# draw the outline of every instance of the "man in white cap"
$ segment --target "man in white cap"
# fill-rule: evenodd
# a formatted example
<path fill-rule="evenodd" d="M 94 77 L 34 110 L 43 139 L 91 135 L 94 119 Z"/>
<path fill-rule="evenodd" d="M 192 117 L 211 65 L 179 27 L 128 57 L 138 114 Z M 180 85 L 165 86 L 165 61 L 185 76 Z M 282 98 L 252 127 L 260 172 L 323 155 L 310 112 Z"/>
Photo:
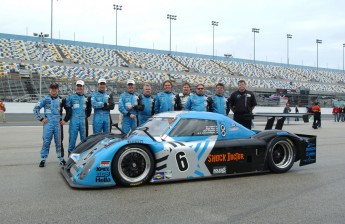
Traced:
<path fill-rule="evenodd" d="M 110 124 L 111 126 L 110 117 L 110 110 L 113 110 L 115 105 L 112 94 L 111 96 L 105 93 L 106 85 L 106 79 L 102 78 L 98 80 L 98 92 L 94 92 L 91 97 L 92 108 L 94 109 L 93 126 L 93 133 L 95 134 L 103 132 L 106 133 L 110 133 Z"/>
<path fill-rule="evenodd" d="M 121 112 L 122 116 L 122 129 L 124 133 L 128 134 L 130 130 L 136 128 L 136 123 L 137 113 L 138 111 L 143 109 L 142 103 L 138 101 L 138 96 L 134 94 L 135 85 L 135 81 L 131 79 L 127 81 L 127 91 L 121 94 L 120 96 L 119 107 L 119 111 Z"/>
<path fill-rule="evenodd" d="M 84 95 L 84 89 L 85 83 L 81 80 L 76 81 L 76 92 L 68 97 L 66 105 L 66 115 L 67 121 L 70 120 L 69 129 L 69 138 L 68 157 L 75 147 L 77 138 L 79 132 L 80 136 L 80 140 L 83 141 L 88 135 L 88 122 L 87 118 L 91 115 L 92 110 L 91 103 L 91 98 Z"/>

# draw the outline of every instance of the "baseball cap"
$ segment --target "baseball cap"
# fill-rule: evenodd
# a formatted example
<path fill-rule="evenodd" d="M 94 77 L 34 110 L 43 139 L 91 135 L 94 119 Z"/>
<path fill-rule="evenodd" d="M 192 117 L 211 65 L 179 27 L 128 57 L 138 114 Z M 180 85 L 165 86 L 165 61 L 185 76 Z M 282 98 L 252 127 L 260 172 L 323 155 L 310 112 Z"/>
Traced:
<path fill-rule="evenodd" d="M 103 78 L 102 78 L 98 80 L 98 84 L 101 83 L 106 83 L 106 80 Z"/>
<path fill-rule="evenodd" d="M 58 89 L 59 87 L 57 83 L 51 83 L 49 88 L 54 88 Z"/>
<path fill-rule="evenodd" d="M 84 86 L 84 81 L 80 80 L 79 79 L 76 83 L 76 85 L 80 85 Z"/>
<path fill-rule="evenodd" d="M 135 81 L 131 79 L 127 81 L 127 85 L 130 84 L 131 84 L 135 85 Z"/>

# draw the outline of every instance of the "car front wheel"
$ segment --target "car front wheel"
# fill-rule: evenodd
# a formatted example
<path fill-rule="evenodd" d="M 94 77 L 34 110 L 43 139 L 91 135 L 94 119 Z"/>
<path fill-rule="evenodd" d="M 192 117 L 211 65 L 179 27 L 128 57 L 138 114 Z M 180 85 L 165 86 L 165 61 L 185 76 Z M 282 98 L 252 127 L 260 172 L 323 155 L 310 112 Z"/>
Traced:
<path fill-rule="evenodd" d="M 119 150 L 115 156 L 112 163 L 112 171 L 114 178 L 119 185 L 126 186 L 136 186 L 140 185 L 149 181 L 153 174 L 154 170 L 154 160 L 153 156 L 151 152 L 147 147 L 140 145 L 130 145 Z"/>
<path fill-rule="evenodd" d="M 293 144 L 290 139 L 282 137 L 278 137 L 271 140 L 269 144 L 268 150 L 268 165 L 270 170 L 275 173 L 283 173 L 288 171 L 293 166 L 295 159 L 296 154 L 295 152 L 295 148 Z"/>

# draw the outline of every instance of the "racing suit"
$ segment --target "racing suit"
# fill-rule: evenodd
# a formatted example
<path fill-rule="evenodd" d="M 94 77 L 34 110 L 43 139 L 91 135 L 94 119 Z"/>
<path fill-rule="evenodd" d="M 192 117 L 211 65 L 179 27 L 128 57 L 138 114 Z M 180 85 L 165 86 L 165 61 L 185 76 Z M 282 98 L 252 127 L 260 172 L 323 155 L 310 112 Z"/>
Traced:
<path fill-rule="evenodd" d="M 193 95 L 191 95 L 188 99 L 185 106 L 185 110 L 196 111 L 210 111 L 210 99 L 206 97 L 208 96 L 195 94 Z"/>
<path fill-rule="evenodd" d="M 80 140 L 83 141 L 88 135 L 88 122 L 87 118 L 91 115 L 92 108 L 91 107 L 91 99 L 85 96 L 86 95 L 81 95 L 77 93 L 74 94 L 69 96 L 66 103 L 66 107 L 68 108 L 66 111 L 66 120 L 70 120 L 69 129 L 69 142 L 68 153 L 72 152 L 75 147 L 78 134 L 78 131 L 80 134 Z"/>
<path fill-rule="evenodd" d="M 183 110 L 184 110 L 186 103 L 190 95 L 193 95 L 193 93 L 187 94 L 189 95 L 185 95 L 182 93 L 180 93 L 175 96 L 175 101 L 174 110 L 178 111 Z"/>
<path fill-rule="evenodd" d="M 162 113 L 160 112 L 174 111 L 175 98 L 173 94 L 170 92 L 161 92 L 159 93 L 158 93 L 155 100 L 154 111 L 155 114 Z"/>
<path fill-rule="evenodd" d="M 139 101 L 141 101 L 143 105 L 144 106 L 142 111 L 138 111 L 138 124 L 140 125 L 144 123 L 153 115 L 154 109 L 154 100 L 150 95 L 146 96 L 144 94 L 140 94 L 142 95 L 139 95 Z"/>
<path fill-rule="evenodd" d="M 43 126 L 43 145 L 40 153 L 41 155 L 41 159 L 45 161 L 49 154 L 50 145 L 53 137 L 54 136 L 57 158 L 61 161 L 65 160 L 64 159 L 63 136 L 63 127 L 59 123 L 62 119 L 62 111 L 64 107 L 66 110 L 66 99 L 59 96 L 53 97 L 49 95 L 42 98 L 36 105 L 33 110 L 34 115 L 38 121 L 42 121 L 45 117 L 48 121 Z M 44 108 L 44 116 L 42 116 L 40 112 L 41 108 Z M 63 120 L 67 121 L 66 116 Z"/>
<path fill-rule="evenodd" d="M 138 96 L 132 93 L 126 92 L 125 92 L 120 95 L 119 110 L 123 115 L 122 122 L 122 129 L 124 133 L 128 134 L 130 130 L 136 128 L 137 124 L 136 123 L 136 119 L 134 119 L 130 118 L 130 115 L 137 115 L 137 111 L 143 109 L 142 104 L 141 102 L 138 102 Z M 132 106 L 132 107 L 129 111 L 127 108 L 128 106 Z"/>
<path fill-rule="evenodd" d="M 111 110 L 113 110 L 115 105 L 114 103 L 113 96 L 109 95 L 104 92 L 99 91 L 92 94 L 91 99 L 92 108 L 94 109 L 93 126 L 93 133 L 95 134 L 100 133 L 103 131 L 105 133 L 110 133 L 111 125 L 110 109 Z M 109 105 L 106 104 L 109 103 Z"/>
<path fill-rule="evenodd" d="M 212 112 L 222 114 L 226 116 L 226 103 L 227 99 L 224 96 L 220 95 L 215 95 L 209 98 L 211 99 L 209 100 L 211 104 L 210 107 L 210 112 Z"/>

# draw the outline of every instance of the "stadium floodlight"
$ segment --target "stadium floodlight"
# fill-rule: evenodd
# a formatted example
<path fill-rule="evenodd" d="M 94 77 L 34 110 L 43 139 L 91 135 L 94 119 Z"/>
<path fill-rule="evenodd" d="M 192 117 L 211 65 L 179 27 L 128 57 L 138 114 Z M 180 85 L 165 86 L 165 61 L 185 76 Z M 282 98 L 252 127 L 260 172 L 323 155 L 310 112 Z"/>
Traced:
<path fill-rule="evenodd" d="M 344 54 L 345 42 L 343 45 L 343 72 L 345 75 L 344 70 Z"/>
<path fill-rule="evenodd" d="M 318 44 L 322 44 L 322 40 L 318 39 L 316 39 L 317 49 L 317 71 L 318 69 Z"/>
<path fill-rule="evenodd" d="M 287 65 L 289 65 L 289 39 L 292 39 L 292 35 L 291 34 L 287 34 Z"/>
<path fill-rule="evenodd" d="M 219 22 L 213 21 L 212 20 L 213 32 L 213 61 L 214 59 L 214 27 L 219 25 Z"/>
<path fill-rule="evenodd" d="M 229 58 L 233 58 L 233 55 L 231 54 L 226 53 L 225 55 L 224 53 L 224 57 L 228 58 L 227 59 L 228 62 Z"/>
<path fill-rule="evenodd" d="M 33 33 L 33 35 L 39 37 L 40 56 L 40 69 L 39 73 L 40 81 L 39 90 L 40 88 L 39 98 L 41 98 L 42 94 L 42 68 L 43 54 L 44 38 L 50 37 L 49 36 L 49 34 L 44 34 L 41 32 L 40 34 L 36 33 Z"/>
<path fill-rule="evenodd" d="M 113 8 L 115 10 L 116 14 L 116 48 L 117 46 L 117 12 L 118 10 L 122 10 L 122 6 L 120 5 L 115 5 L 114 3 Z"/>
<path fill-rule="evenodd" d="M 169 43 L 170 41 L 169 49 L 171 55 L 171 21 L 173 20 L 177 20 L 177 16 L 175 15 L 167 14 L 167 19 L 169 19 L 170 23 L 170 40 Z"/>
<path fill-rule="evenodd" d="M 254 60 L 254 65 L 255 63 L 255 33 L 259 33 L 260 29 L 256 28 L 252 28 L 252 32 L 254 33 L 254 58 L 253 56 Z"/>

